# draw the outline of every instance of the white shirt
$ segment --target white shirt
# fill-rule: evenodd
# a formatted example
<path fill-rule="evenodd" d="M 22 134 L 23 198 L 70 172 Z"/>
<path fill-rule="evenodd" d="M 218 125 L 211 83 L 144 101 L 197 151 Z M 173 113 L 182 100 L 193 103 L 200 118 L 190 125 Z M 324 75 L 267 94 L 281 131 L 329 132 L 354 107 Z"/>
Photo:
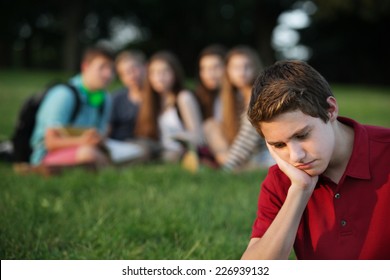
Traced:
<path fill-rule="evenodd" d="M 182 145 L 178 142 L 173 139 L 173 137 L 181 133 L 186 132 L 180 119 L 176 107 L 170 107 L 165 110 L 158 118 L 158 123 L 160 131 L 161 138 L 161 142 L 164 149 L 174 151 L 182 151 Z"/>

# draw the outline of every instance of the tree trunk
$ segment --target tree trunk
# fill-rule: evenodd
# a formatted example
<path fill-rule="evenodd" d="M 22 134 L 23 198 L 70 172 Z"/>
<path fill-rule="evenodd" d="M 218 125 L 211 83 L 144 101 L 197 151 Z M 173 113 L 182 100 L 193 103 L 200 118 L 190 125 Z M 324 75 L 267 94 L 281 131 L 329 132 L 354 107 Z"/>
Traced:
<path fill-rule="evenodd" d="M 22 51 L 21 64 L 23 68 L 31 68 L 32 66 L 32 46 L 31 48 L 32 42 L 32 37 L 30 36 L 24 40 L 24 47 Z"/>
<path fill-rule="evenodd" d="M 66 1 L 63 7 L 62 21 L 64 25 L 64 35 L 62 68 L 67 71 L 79 71 L 79 66 L 80 42 L 79 40 L 80 36 L 80 32 L 83 26 L 83 20 L 85 16 L 85 12 L 84 5 L 85 1 Z"/>
<path fill-rule="evenodd" d="M 0 68 L 6 68 L 11 66 L 12 62 L 12 49 L 11 42 L 4 40 L 2 41 L 0 41 Z"/>
<path fill-rule="evenodd" d="M 272 47 L 272 34 L 274 29 L 277 24 L 278 17 L 282 11 L 281 7 L 278 6 L 278 3 L 271 4 L 267 1 L 257 1 L 255 8 L 255 24 L 254 22 L 255 30 L 255 34 L 257 42 L 256 44 L 262 60 L 265 66 L 272 65 L 275 61 L 275 52 Z"/>

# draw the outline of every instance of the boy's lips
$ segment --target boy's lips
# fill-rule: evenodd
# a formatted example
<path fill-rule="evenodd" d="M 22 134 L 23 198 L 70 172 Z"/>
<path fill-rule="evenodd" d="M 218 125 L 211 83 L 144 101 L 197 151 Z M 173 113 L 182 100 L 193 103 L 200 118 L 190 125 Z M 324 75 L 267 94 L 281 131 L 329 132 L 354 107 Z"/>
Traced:
<path fill-rule="evenodd" d="M 314 162 L 316 161 L 314 160 L 304 163 L 296 165 L 295 167 L 299 169 L 308 169 L 312 167 Z"/>

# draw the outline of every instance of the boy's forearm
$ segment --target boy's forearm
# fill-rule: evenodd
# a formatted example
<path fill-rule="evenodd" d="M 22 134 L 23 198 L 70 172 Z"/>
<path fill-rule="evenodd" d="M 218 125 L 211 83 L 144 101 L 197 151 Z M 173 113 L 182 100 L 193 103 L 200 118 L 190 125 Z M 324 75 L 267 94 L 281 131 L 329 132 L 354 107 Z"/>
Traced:
<path fill-rule="evenodd" d="M 79 136 L 70 136 L 68 137 L 60 137 L 45 139 L 45 143 L 47 150 L 51 151 L 54 150 L 66 148 L 74 146 L 78 146 L 82 144 L 81 137 Z"/>
<path fill-rule="evenodd" d="M 312 192 L 305 192 L 301 190 L 290 187 L 288 194 L 284 203 L 279 212 L 270 226 L 263 236 L 262 238 L 252 241 L 242 256 L 242 259 L 288 259 L 289 256 L 292 250 L 299 224 L 303 213 Z"/>

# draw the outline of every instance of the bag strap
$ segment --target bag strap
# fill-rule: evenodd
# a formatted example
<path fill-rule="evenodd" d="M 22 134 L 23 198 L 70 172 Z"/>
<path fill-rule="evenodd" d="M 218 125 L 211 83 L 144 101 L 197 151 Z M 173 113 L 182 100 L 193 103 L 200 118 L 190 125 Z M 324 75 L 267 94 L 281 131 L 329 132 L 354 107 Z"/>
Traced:
<path fill-rule="evenodd" d="M 104 110 L 106 100 L 105 99 L 106 98 L 105 96 L 103 103 L 99 106 L 99 112 L 100 118 L 102 118 Z"/>
<path fill-rule="evenodd" d="M 79 94 L 77 89 L 74 85 L 67 83 L 68 84 L 63 84 L 69 87 L 72 91 L 73 94 L 75 98 L 76 103 L 69 122 L 72 123 L 76 118 L 81 106 L 81 102 Z M 100 119 L 101 118 L 102 118 L 105 107 L 105 99 L 101 105 L 100 105 L 98 109 Z"/>
<path fill-rule="evenodd" d="M 81 100 L 80 98 L 78 89 L 73 85 L 68 82 L 56 81 L 57 80 L 50 82 L 47 87 L 46 92 L 43 94 L 46 95 L 53 87 L 61 85 L 66 87 L 71 90 L 70 91 L 74 97 L 75 103 L 75 105 L 69 119 L 69 123 L 73 123 L 77 116 L 80 110 L 81 106 Z"/>
<path fill-rule="evenodd" d="M 69 123 L 73 123 L 75 120 L 80 110 L 81 106 L 81 100 L 80 98 L 78 89 L 73 85 L 69 83 L 59 83 L 69 88 L 71 91 L 74 97 L 75 103 L 72 113 L 69 119 Z M 103 114 L 105 105 L 105 101 L 98 107 L 99 117 L 101 118 Z"/>
<path fill-rule="evenodd" d="M 73 123 L 77 116 L 79 112 L 81 106 L 81 102 L 80 97 L 78 91 L 75 86 L 72 85 L 68 83 L 63 84 L 68 87 L 71 91 L 75 99 L 75 105 L 73 109 L 73 111 L 70 117 L 69 122 L 69 123 Z"/>

